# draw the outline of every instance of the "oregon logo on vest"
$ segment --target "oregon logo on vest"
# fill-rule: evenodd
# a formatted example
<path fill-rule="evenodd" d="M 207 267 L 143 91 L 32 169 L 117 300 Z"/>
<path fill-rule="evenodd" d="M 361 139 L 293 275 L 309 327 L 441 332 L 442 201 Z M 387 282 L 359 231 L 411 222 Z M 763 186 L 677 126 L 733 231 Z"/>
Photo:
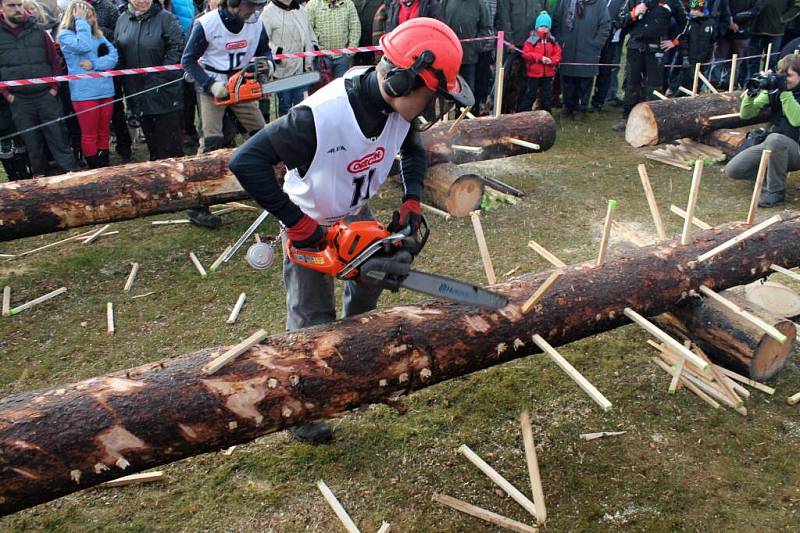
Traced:
<path fill-rule="evenodd" d="M 373 165 L 379 163 L 384 159 L 385 151 L 384 147 L 378 147 L 375 151 L 359 159 L 353 161 L 348 164 L 347 170 L 352 174 L 354 174 L 368 170 Z"/>
<path fill-rule="evenodd" d="M 245 48 L 249 45 L 248 44 L 247 40 L 236 40 L 238 41 L 233 41 L 227 42 L 224 47 L 228 50 L 233 50 Z"/>

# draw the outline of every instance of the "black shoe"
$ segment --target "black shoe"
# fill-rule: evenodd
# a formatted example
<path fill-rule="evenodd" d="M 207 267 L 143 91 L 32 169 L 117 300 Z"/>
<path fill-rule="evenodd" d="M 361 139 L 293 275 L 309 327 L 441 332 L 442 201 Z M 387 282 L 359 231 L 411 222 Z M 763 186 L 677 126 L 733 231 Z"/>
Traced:
<path fill-rule="evenodd" d="M 624 104 L 623 100 L 620 99 L 616 97 L 614 97 L 607 102 L 613 107 L 620 107 Z"/>
<path fill-rule="evenodd" d="M 627 120 L 623 119 L 622 120 L 614 124 L 611 128 L 613 131 L 618 132 L 625 132 L 626 128 L 626 121 Z"/>
<path fill-rule="evenodd" d="M 194 209 L 189 209 L 186 211 L 187 217 L 193 224 L 214 229 L 218 228 L 221 225 L 222 221 L 221 217 L 215 215 L 210 212 L 209 208 Z"/>
<path fill-rule="evenodd" d="M 574 110 L 564 108 L 561 113 L 561 118 L 563 119 L 572 120 L 576 117 L 575 116 Z"/>
<path fill-rule="evenodd" d="M 117 145 L 115 150 L 118 155 L 123 163 L 128 163 L 132 162 L 132 152 L 130 147 L 126 147 Z"/>
<path fill-rule="evenodd" d="M 87 165 L 89 169 L 94 169 L 99 167 L 100 166 L 98 162 L 98 158 L 95 154 L 95 156 L 86 156 L 85 158 Z"/>
<path fill-rule="evenodd" d="M 587 111 L 590 113 L 594 113 L 601 112 L 602 110 L 602 105 L 592 105 Z"/>
<path fill-rule="evenodd" d="M 330 425 L 324 421 L 316 421 L 301 426 L 290 428 L 289 433 L 298 440 L 310 444 L 318 445 L 330 443 L 333 439 L 333 431 Z"/>
<path fill-rule="evenodd" d="M 108 149 L 104 150 L 99 150 L 96 157 L 97 157 L 98 165 L 100 167 L 106 167 L 110 165 L 110 155 Z"/>
<path fill-rule="evenodd" d="M 774 207 L 785 202 L 785 194 L 784 190 L 779 192 L 770 193 L 768 192 L 762 192 L 759 198 L 758 207 L 769 208 Z"/>

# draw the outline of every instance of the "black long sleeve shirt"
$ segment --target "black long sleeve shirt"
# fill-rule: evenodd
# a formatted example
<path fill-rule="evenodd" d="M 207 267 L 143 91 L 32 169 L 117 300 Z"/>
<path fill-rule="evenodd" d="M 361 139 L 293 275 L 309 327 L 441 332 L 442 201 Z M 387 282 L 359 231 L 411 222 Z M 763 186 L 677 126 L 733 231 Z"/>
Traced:
<path fill-rule="evenodd" d="M 300 105 L 291 109 L 287 115 L 269 124 L 235 151 L 229 165 L 244 189 L 262 206 L 288 227 L 295 225 L 303 216 L 302 211 L 290 199 L 277 182 L 273 166 L 282 161 L 288 169 L 297 169 L 301 176 L 305 174 L 313 161 L 317 147 L 316 132 L 313 115 L 309 107 Z M 370 70 L 345 82 L 348 100 L 360 129 L 365 137 L 378 137 L 385 127 L 389 114 L 393 111 L 380 94 L 375 69 Z M 420 198 L 427 166 L 427 154 L 422 144 L 419 133 L 411 127 L 401 146 L 401 175 L 405 192 L 403 199 Z"/>

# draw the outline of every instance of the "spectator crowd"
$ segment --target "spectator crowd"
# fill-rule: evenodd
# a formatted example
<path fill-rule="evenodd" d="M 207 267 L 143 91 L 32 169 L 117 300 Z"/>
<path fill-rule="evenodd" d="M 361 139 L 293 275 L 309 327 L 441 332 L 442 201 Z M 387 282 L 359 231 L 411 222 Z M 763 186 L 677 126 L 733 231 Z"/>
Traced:
<path fill-rule="evenodd" d="M 739 63 L 734 84 L 739 87 L 764 67 L 762 55 L 769 46 L 775 55 L 766 59 L 766 68 L 775 68 L 778 58 L 800 47 L 800 0 L 308 0 L 59 0 L 0 0 L 0 77 L 2 81 L 182 63 L 183 70 L 0 88 L 0 159 L 10 180 L 110 165 L 112 144 L 120 163 L 132 161 L 134 140 L 142 134 L 151 160 L 234 146 L 236 135 L 252 135 L 270 119 L 269 100 L 220 106 L 214 103 L 230 97 L 226 82 L 229 76 L 254 60 L 259 61 L 278 80 L 311 71 L 320 71 L 320 83 L 279 92 L 274 115 L 281 116 L 319 86 L 343 75 L 352 65 L 374 65 L 380 53 L 336 54 L 271 60 L 273 54 L 376 45 L 382 34 L 415 17 L 432 17 L 447 23 L 465 44 L 461 73 L 476 95 L 475 115 L 490 113 L 494 106 L 496 32 L 503 30 L 507 44 L 503 64 L 503 113 L 562 107 L 560 118 L 579 120 L 609 105 L 621 108 L 622 120 L 613 128 L 623 132 L 628 113 L 638 101 L 653 98 L 654 91 L 679 97 L 692 84 L 696 62 L 703 64 L 701 72 L 715 85 L 728 88 L 732 55 L 749 58 Z"/>

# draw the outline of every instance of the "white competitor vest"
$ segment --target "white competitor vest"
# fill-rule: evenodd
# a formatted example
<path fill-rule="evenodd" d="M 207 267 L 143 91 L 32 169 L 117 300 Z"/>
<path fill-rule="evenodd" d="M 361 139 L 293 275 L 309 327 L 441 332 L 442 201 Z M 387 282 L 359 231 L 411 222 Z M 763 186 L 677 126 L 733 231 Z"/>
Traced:
<path fill-rule="evenodd" d="M 336 79 L 300 103 L 310 108 L 314 117 L 317 145 L 314 158 L 303 178 L 295 168 L 288 171 L 285 177 L 283 189 L 300 209 L 320 224 L 329 225 L 347 215 L 356 213 L 377 191 L 389 175 L 393 162 L 410 128 L 410 124 L 397 112 L 390 113 L 381 135 L 376 138 L 365 138 L 349 103 L 344 80 L 362 74 L 368 67 L 349 69 L 343 78 Z"/>
<path fill-rule="evenodd" d="M 204 69 L 208 75 L 218 81 L 225 82 L 229 78 L 226 73 L 231 74 L 247 65 L 255 54 L 263 27 L 259 18 L 257 23 L 245 23 L 240 33 L 233 33 L 228 30 L 223 23 L 218 10 L 214 10 L 203 15 L 197 21 L 202 25 L 208 45 L 206 50 L 199 60 L 200 66 L 209 67 L 214 70 Z"/>

